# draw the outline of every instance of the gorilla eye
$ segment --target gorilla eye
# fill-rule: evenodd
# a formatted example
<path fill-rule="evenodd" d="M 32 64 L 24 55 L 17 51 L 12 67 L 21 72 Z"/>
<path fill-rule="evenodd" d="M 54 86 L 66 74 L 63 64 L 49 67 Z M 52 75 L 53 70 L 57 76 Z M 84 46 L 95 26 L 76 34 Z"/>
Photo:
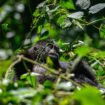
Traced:
<path fill-rule="evenodd" d="M 53 45 L 52 44 L 48 44 L 47 46 L 52 49 L 53 47 Z"/>

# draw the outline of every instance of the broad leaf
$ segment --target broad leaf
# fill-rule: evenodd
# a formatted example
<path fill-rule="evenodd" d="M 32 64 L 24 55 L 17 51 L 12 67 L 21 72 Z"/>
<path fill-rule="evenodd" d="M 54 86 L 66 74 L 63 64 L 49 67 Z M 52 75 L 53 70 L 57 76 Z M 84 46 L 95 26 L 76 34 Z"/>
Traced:
<path fill-rule="evenodd" d="M 65 16 L 62 16 L 58 18 L 57 22 L 60 27 L 64 29 L 65 28 L 67 28 L 71 26 L 72 24 L 69 19 Z"/>
<path fill-rule="evenodd" d="M 32 73 L 34 72 L 30 73 L 27 73 L 22 75 L 21 78 L 22 79 L 26 79 L 29 83 L 30 84 L 35 88 L 36 86 L 37 80 L 37 76 L 41 75 L 37 73 Z"/>
<path fill-rule="evenodd" d="M 80 11 L 78 12 L 76 12 L 69 15 L 67 16 L 70 18 L 78 19 L 83 17 L 84 13 Z"/>
<path fill-rule="evenodd" d="M 104 105 L 105 102 L 104 101 L 100 96 L 101 96 L 99 91 L 97 91 L 99 90 L 94 87 L 87 86 L 83 88 L 79 91 L 76 91 L 73 97 L 76 101 L 75 105 L 100 105 Z M 81 99 L 81 97 L 82 97 L 82 98 Z M 80 104 L 78 104 L 78 103 L 79 103 Z"/>
<path fill-rule="evenodd" d="M 90 48 L 87 46 L 82 46 L 80 47 L 79 47 L 75 49 L 75 53 L 82 57 L 87 55 L 90 51 Z"/>
<path fill-rule="evenodd" d="M 76 5 L 80 7 L 81 9 L 85 9 L 89 8 L 90 4 L 91 4 L 90 0 L 77 0 Z"/>
<path fill-rule="evenodd" d="M 89 13 L 94 14 L 100 11 L 105 8 L 105 3 L 101 3 L 97 4 L 93 6 L 92 5 L 89 9 Z"/>
<path fill-rule="evenodd" d="M 72 1 L 73 0 L 60 0 L 60 3 L 61 7 L 68 9 L 75 9 L 74 5 Z"/>

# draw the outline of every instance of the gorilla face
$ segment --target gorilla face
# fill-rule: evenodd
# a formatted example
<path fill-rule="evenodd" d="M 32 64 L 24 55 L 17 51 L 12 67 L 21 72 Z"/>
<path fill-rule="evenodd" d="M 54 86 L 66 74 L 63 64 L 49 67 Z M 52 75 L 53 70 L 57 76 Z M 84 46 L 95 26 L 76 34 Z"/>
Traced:
<path fill-rule="evenodd" d="M 52 43 L 44 41 L 41 41 L 39 44 L 39 42 L 35 45 L 32 47 L 28 49 L 28 53 L 30 54 L 30 58 L 37 61 L 42 62 L 44 62 L 45 64 L 47 57 L 49 57 L 53 60 L 51 61 L 55 61 L 54 62 L 59 60 L 59 47 L 55 44 L 53 43 L 55 42 Z"/>
<path fill-rule="evenodd" d="M 59 49 L 56 45 L 52 44 L 50 44 L 45 48 L 45 52 L 46 52 L 48 57 L 49 57 L 53 60 L 55 60 L 53 61 L 59 60 Z"/>

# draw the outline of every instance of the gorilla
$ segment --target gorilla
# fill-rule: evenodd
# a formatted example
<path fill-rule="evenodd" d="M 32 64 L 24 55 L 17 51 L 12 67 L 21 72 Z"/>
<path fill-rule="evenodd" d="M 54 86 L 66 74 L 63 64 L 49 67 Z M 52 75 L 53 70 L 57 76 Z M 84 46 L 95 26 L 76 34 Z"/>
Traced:
<path fill-rule="evenodd" d="M 56 71 L 61 70 L 61 73 L 65 73 L 68 69 L 69 71 L 69 72 L 74 74 L 74 76 L 70 78 L 79 84 L 83 84 L 85 83 L 89 84 L 93 86 L 100 87 L 99 83 L 97 81 L 94 73 L 93 73 L 91 68 L 85 60 L 81 59 L 74 65 L 74 62 L 76 61 L 64 62 L 60 61 L 59 59 L 60 53 L 60 49 L 56 43 L 53 40 L 49 39 L 45 39 L 47 40 L 42 40 L 37 42 L 36 44 L 29 48 L 28 47 L 27 51 L 22 55 L 28 58 L 41 64 L 46 64 L 48 56 L 50 58 L 53 63 L 53 69 Z M 39 65 L 33 65 L 32 63 L 25 61 L 24 60 L 25 64 L 25 65 L 22 62 L 24 61 L 22 61 L 20 62 L 14 66 L 15 70 L 14 68 L 16 74 L 15 77 L 17 79 L 19 79 L 22 74 L 27 73 L 26 67 L 25 66 L 26 65 L 30 71 L 30 72 L 34 72 L 40 74 L 37 77 L 38 82 L 42 83 L 46 80 L 56 81 L 58 79 L 51 74 L 47 75 L 46 74 L 47 70 L 41 66 Z"/>

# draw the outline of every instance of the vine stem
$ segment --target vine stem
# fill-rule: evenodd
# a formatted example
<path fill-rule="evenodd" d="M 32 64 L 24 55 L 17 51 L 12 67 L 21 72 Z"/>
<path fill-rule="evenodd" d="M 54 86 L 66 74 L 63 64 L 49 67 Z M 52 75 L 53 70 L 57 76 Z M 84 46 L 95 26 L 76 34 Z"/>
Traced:
<path fill-rule="evenodd" d="M 5 78 L 8 78 L 8 75 L 9 73 L 16 64 L 20 62 L 22 58 L 20 56 L 19 59 L 18 59 L 11 64 L 7 70 L 6 75 L 5 73 Z"/>
<path fill-rule="evenodd" d="M 61 74 L 53 69 L 50 68 L 37 62 L 32 60 L 28 58 L 23 56 L 24 55 L 18 55 L 17 57 L 18 59 L 10 65 L 8 69 L 7 68 L 7 72 L 5 76 L 6 78 L 8 74 L 8 70 L 10 73 L 10 69 L 11 71 L 13 67 L 18 63 L 23 60 L 31 63 L 35 65 L 38 65 L 43 68 L 47 70 L 48 71 L 49 71 L 54 74 L 58 76 L 56 77 L 60 76 L 60 78 L 64 79 L 71 82 L 75 85 L 81 87 L 83 87 L 81 85 L 69 78 L 65 77 L 65 75 Z"/>
<path fill-rule="evenodd" d="M 37 62 L 30 59 L 26 57 L 22 56 L 22 59 L 35 65 L 38 65 L 43 68 L 50 71 L 51 72 L 57 75 L 59 74 L 59 72 L 52 70 L 54 69 L 48 68 L 48 67 Z M 17 57 L 21 57 L 21 55 L 20 55 Z"/>
<path fill-rule="evenodd" d="M 105 18 L 101 18 L 103 19 L 98 19 L 86 24 L 87 26 L 92 25 L 100 21 L 101 21 L 105 20 Z"/>
<path fill-rule="evenodd" d="M 82 22 L 87 26 L 92 25 L 98 22 L 105 20 L 105 18 L 102 18 L 89 22 L 79 19 L 76 19 L 81 22 Z"/>

